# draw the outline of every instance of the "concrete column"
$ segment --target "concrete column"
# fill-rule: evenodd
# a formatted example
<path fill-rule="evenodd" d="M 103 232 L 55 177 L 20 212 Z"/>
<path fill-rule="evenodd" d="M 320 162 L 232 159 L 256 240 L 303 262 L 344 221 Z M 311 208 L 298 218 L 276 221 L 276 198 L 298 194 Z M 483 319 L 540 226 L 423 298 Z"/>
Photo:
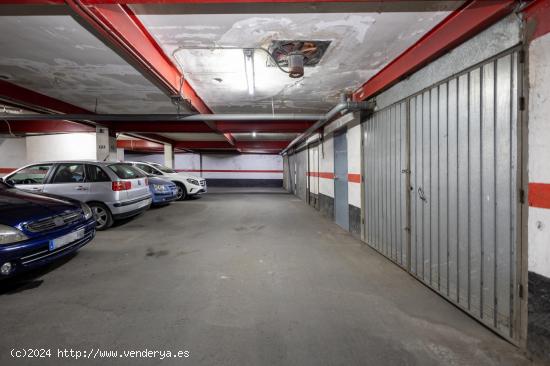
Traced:
<path fill-rule="evenodd" d="M 173 169 L 174 167 L 174 155 L 173 146 L 170 144 L 164 144 L 164 164 L 165 166 Z"/>
<path fill-rule="evenodd" d="M 122 148 L 117 148 L 117 160 L 122 161 L 126 160 L 125 159 L 125 150 Z"/>
<path fill-rule="evenodd" d="M 96 159 L 102 161 L 116 161 L 117 159 L 116 137 L 108 128 L 100 127 L 96 127 Z"/>

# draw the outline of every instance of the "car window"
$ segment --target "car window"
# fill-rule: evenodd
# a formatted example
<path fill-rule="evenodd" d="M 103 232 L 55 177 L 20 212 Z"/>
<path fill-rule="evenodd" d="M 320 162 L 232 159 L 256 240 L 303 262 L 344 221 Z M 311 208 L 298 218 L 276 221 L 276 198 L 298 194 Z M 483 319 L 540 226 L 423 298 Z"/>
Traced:
<path fill-rule="evenodd" d="M 155 168 L 156 168 L 163 172 L 168 173 L 176 173 L 176 171 L 175 170 L 159 164 L 155 164 Z"/>
<path fill-rule="evenodd" d="M 51 183 L 55 184 L 58 183 L 82 183 L 85 179 L 84 164 L 66 163 L 62 163 L 58 165 L 52 180 Z"/>
<path fill-rule="evenodd" d="M 111 180 L 107 174 L 101 167 L 94 165 L 87 165 L 87 176 L 86 178 L 88 182 L 110 182 Z"/>
<path fill-rule="evenodd" d="M 132 167 L 125 164 L 113 164 L 108 166 L 108 168 L 112 170 L 119 178 L 124 179 L 134 179 L 141 178 L 145 177 L 145 175 Z"/>
<path fill-rule="evenodd" d="M 148 165 L 142 164 L 136 164 L 137 167 L 145 172 L 149 174 L 158 175 L 162 175 L 161 173 L 154 168 Z"/>
<path fill-rule="evenodd" d="M 6 180 L 9 184 L 13 185 L 42 184 L 48 173 L 52 167 L 52 164 L 41 164 L 27 167 L 23 169 L 8 177 Z"/>

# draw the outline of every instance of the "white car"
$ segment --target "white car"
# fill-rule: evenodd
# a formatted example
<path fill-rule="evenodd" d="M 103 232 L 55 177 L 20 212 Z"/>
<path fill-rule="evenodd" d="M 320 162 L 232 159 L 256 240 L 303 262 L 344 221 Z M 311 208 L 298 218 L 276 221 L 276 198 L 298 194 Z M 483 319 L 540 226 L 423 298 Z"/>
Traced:
<path fill-rule="evenodd" d="M 125 161 L 126 164 L 130 164 L 149 174 L 166 178 L 175 183 L 177 187 L 177 200 L 183 200 L 190 196 L 192 196 L 207 192 L 206 180 L 200 177 L 188 174 L 184 172 L 178 172 L 172 169 L 156 163 L 142 162 Z"/>

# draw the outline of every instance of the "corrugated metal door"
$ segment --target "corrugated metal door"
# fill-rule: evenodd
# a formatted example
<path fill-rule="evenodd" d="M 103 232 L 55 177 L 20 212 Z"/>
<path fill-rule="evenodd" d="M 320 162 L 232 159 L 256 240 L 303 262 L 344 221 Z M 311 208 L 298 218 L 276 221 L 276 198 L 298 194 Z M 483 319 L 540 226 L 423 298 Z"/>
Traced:
<path fill-rule="evenodd" d="M 403 267 L 407 267 L 408 249 L 408 234 L 407 230 L 408 208 L 407 202 L 408 196 L 408 184 L 407 177 L 408 165 L 407 124 L 407 112 L 406 103 L 404 102 L 389 107 L 373 115 L 364 124 L 364 177 L 365 237 L 367 243 Z"/>
<path fill-rule="evenodd" d="M 288 155 L 284 155 L 286 156 L 283 156 L 283 188 L 288 191 L 290 191 L 290 174 L 289 159 Z"/>
<path fill-rule="evenodd" d="M 519 340 L 519 252 L 521 235 L 518 215 L 519 209 L 520 170 L 518 120 L 518 96 L 520 92 L 518 53 L 513 51 L 451 78 L 403 101 L 376 113 L 367 120 L 364 126 L 365 218 L 365 237 L 368 244 L 411 272 L 417 278 L 500 334 L 514 342 Z"/>
<path fill-rule="evenodd" d="M 296 155 L 296 195 L 304 201 L 306 201 L 307 189 L 306 175 L 307 169 L 307 149 L 299 151 Z"/>
<path fill-rule="evenodd" d="M 516 258 L 518 251 L 518 174 L 518 116 L 517 106 L 518 94 L 518 54 L 514 52 L 475 68 L 412 97 L 409 102 L 410 116 L 411 190 L 411 262 L 410 271 L 422 281 L 487 325 L 511 340 L 517 337 L 517 283 Z"/>
<path fill-rule="evenodd" d="M 294 194 L 296 194 L 296 156 L 296 154 L 289 155 L 289 169 L 290 173 L 289 178 L 290 184 L 289 191 Z"/>

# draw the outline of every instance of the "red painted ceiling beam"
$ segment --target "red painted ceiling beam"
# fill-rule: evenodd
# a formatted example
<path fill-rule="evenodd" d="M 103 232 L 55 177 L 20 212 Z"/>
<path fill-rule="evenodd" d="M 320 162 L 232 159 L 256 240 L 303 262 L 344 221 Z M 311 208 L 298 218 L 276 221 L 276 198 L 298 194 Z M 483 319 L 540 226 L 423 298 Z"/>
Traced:
<path fill-rule="evenodd" d="M 266 150 L 282 150 L 288 145 L 290 141 L 271 141 L 265 140 L 263 141 L 237 141 L 236 146 L 241 149 L 245 150 L 246 149 L 251 150 L 249 149 Z"/>
<path fill-rule="evenodd" d="M 178 96 L 182 94 L 200 114 L 209 114 L 213 112 L 197 94 L 168 56 L 164 52 L 136 15 L 125 5 L 120 5 L 116 3 L 108 4 L 89 5 L 89 2 L 76 0 L 66 0 L 67 3 L 79 17 L 87 23 L 108 43 L 128 56 L 140 67 L 141 71 L 150 76 L 171 96 Z M 234 144 L 234 140 L 230 134 L 222 134 L 230 144 Z"/>
<path fill-rule="evenodd" d="M 150 141 L 140 139 L 138 140 L 117 140 L 117 148 L 121 148 L 130 150 L 141 149 L 158 149 L 163 151 L 165 147 L 161 144 Z"/>
<path fill-rule="evenodd" d="M 131 58 L 145 74 L 150 75 L 170 96 L 180 96 L 180 88 L 184 98 L 188 99 L 194 108 L 201 113 L 213 113 L 184 79 L 180 87 L 183 75 L 171 61 L 137 17 L 127 6 L 116 4 L 104 4 L 89 6 L 86 2 L 75 0 L 66 0 L 67 3 L 80 18 L 88 24 L 107 42 Z"/>
<path fill-rule="evenodd" d="M 550 33 L 550 0 L 536 0 L 532 2 L 524 9 L 525 19 L 527 23 L 526 29 L 527 31 L 529 41 L 531 41 L 546 34 Z"/>
<path fill-rule="evenodd" d="M 4 80 L 0 80 L 0 99 L 13 103 L 24 108 L 26 107 L 34 110 L 38 109 L 45 112 L 77 114 L 90 114 L 91 112 L 84 109 L 62 101 L 48 96 L 19 86 L 11 83 Z"/>
<path fill-rule="evenodd" d="M 479 32 L 512 12 L 517 4 L 518 0 L 470 0 L 463 6 L 456 10 L 395 59 L 369 80 L 353 94 L 353 99 L 357 101 L 368 99 L 424 66 Z"/>
<path fill-rule="evenodd" d="M 95 132 L 96 128 L 79 123 L 61 120 L 53 121 L 54 120 L 46 121 L 39 121 L 35 120 L 25 121 L 13 121 L 9 122 L 9 125 L 0 119 L 0 133 L 9 133 L 10 131 L 14 134 L 25 134 L 29 133 L 36 134 L 61 133 L 91 132 Z"/>

